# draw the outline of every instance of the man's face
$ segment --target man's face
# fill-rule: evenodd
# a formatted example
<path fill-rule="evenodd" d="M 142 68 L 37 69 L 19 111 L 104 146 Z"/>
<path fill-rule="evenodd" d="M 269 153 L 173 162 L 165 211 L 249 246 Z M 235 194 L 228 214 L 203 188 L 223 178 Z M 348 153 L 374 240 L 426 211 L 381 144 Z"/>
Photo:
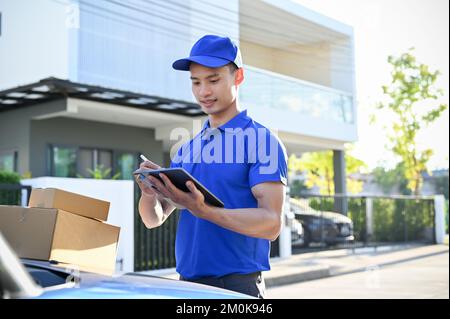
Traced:
<path fill-rule="evenodd" d="M 196 99 L 204 112 L 209 115 L 223 112 L 236 102 L 237 92 L 237 87 L 240 82 L 242 82 L 237 79 L 239 71 L 242 75 L 242 69 L 231 73 L 229 65 L 218 68 L 210 68 L 194 63 L 190 63 L 190 69 L 192 85 L 192 91 Z"/>

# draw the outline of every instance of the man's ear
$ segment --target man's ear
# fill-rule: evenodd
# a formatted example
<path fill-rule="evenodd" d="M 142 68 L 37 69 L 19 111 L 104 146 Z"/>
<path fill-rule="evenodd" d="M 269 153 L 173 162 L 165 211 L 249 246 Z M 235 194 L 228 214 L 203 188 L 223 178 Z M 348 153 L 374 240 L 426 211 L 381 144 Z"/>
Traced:
<path fill-rule="evenodd" d="M 243 68 L 240 68 L 235 71 L 235 85 L 237 86 L 241 84 L 243 82 L 244 78 L 244 72 Z"/>

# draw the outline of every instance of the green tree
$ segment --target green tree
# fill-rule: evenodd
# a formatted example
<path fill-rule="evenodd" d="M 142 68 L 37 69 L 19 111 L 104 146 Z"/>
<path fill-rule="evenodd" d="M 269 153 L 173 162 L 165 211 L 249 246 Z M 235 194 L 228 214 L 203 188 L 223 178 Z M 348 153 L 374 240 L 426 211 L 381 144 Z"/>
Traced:
<path fill-rule="evenodd" d="M 372 171 L 375 181 L 381 188 L 384 194 L 391 194 L 394 190 L 395 187 L 397 187 L 400 194 L 405 195 L 411 195 L 411 191 L 408 187 L 408 181 L 405 176 L 405 171 L 404 162 L 399 162 L 394 169 L 386 169 L 383 167 L 377 167 Z"/>
<path fill-rule="evenodd" d="M 289 172 L 293 173 L 305 171 L 307 175 L 305 183 L 306 187 L 311 188 L 318 185 L 321 194 L 330 195 L 334 195 L 334 178 L 333 155 L 333 151 L 326 151 L 322 152 L 317 152 L 305 153 L 298 159 L 293 153 L 289 158 Z M 366 164 L 362 161 L 350 155 L 351 148 L 348 146 L 345 155 L 347 182 L 347 191 L 350 193 L 359 193 L 362 189 L 363 183 L 350 177 L 352 173 L 357 173 L 366 168 Z"/>
<path fill-rule="evenodd" d="M 439 194 L 443 194 L 446 199 L 448 200 L 449 198 L 449 175 L 447 174 L 448 175 L 439 176 L 434 178 L 432 182 L 435 188 L 436 193 Z"/>
<path fill-rule="evenodd" d="M 304 191 L 308 190 L 308 186 L 307 188 L 303 181 L 299 180 L 294 180 L 290 185 L 290 196 L 300 196 Z"/>
<path fill-rule="evenodd" d="M 381 110 L 387 110 L 393 119 L 392 125 L 387 134 L 389 143 L 386 147 L 400 158 L 404 165 L 404 175 L 408 182 L 408 188 L 418 196 L 423 182 L 422 172 L 428 171 L 426 165 L 433 153 L 432 149 L 418 150 L 416 138 L 419 131 L 436 120 L 447 108 L 447 104 L 440 104 L 436 101 L 443 95 L 443 90 L 435 88 L 435 83 L 440 73 L 439 71 L 431 71 L 428 66 L 417 62 L 412 48 L 407 52 L 402 54 L 398 57 L 388 56 L 388 62 L 392 67 L 391 75 L 392 79 L 391 83 L 382 87 L 386 100 L 377 104 L 376 109 Z M 375 121 L 377 117 L 373 116 L 371 120 Z"/>

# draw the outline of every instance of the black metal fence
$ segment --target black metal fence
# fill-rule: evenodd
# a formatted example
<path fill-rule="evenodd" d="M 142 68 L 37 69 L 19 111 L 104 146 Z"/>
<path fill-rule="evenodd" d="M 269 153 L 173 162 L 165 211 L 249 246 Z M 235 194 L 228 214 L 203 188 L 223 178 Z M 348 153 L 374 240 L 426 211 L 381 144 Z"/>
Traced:
<path fill-rule="evenodd" d="M 301 223 L 303 230 L 301 241 L 297 241 L 293 249 L 293 253 L 307 251 L 316 248 L 322 249 L 329 248 L 350 248 L 409 242 L 435 243 L 435 218 L 434 197 L 388 196 L 329 196 L 305 195 L 300 197 L 290 199 L 291 210 L 295 213 L 296 219 Z M 135 185 L 135 271 L 161 269 L 175 267 L 175 240 L 179 216 L 178 212 L 174 212 L 162 226 L 150 230 L 145 227 L 138 213 L 138 203 L 140 195 L 140 189 Z M 28 205 L 32 187 L 18 184 L 0 184 L 0 205 Z M 270 257 L 279 256 L 279 239 L 271 243 Z"/>
<path fill-rule="evenodd" d="M 290 198 L 291 209 L 295 214 L 295 218 L 303 225 L 303 241 L 293 247 L 293 251 L 303 252 L 305 248 L 327 248 L 334 247 L 339 248 L 369 246 L 375 246 L 387 244 L 410 242 L 435 243 L 435 217 L 434 198 L 430 197 L 395 196 L 329 196 L 305 195 L 297 198 Z"/>
<path fill-rule="evenodd" d="M 6 184 L 0 183 L 0 205 L 19 205 L 19 206 L 23 204 L 27 205 L 29 201 L 30 196 L 32 187 L 19 184 Z M 23 190 L 26 190 L 25 194 L 24 195 Z"/>
<path fill-rule="evenodd" d="M 147 229 L 140 218 L 138 210 L 138 204 L 140 196 L 140 192 L 139 187 L 135 185 L 135 260 L 135 271 L 154 270 L 158 269 L 171 268 L 176 266 L 175 257 L 175 238 L 178 224 L 179 214 L 177 211 L 173 212 L 165 222 L 159 227 L 152 229 Z M 271 249 L 270 256 L 272 257 L 279 256 L 279 244 L 278 239 L 271 243 Z"/>

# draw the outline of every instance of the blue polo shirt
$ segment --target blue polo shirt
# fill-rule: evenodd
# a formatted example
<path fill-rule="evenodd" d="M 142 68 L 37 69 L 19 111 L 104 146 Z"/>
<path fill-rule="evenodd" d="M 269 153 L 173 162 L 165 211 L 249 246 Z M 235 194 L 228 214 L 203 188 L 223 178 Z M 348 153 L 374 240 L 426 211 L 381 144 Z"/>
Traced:
<path fill-rule="evenodd" d="M 226 209 L 249 208 L 258 208 L 258 203 L 251 191 L 252 187 L 260 183 L 269 182 L 280 182 L 287 185 L 287 158 L 285 149 L 281 141 L 266 128 L 249 117 L 246 109 L 218 128 L 211 128 L 208 119 L 199 134 L 180 148 L 172 160 L 171 167 L 182 167 L 197 179 L 223 202 Z M 269 270 L 270 240 L 252 237 L 235 232 L 193 215 L 185 209 L 180 212 L 176 241 L 176 252 L 177 272 L 188 280 L 207 276 L 218 277 L 235 273 L 243 274 Z"/>

